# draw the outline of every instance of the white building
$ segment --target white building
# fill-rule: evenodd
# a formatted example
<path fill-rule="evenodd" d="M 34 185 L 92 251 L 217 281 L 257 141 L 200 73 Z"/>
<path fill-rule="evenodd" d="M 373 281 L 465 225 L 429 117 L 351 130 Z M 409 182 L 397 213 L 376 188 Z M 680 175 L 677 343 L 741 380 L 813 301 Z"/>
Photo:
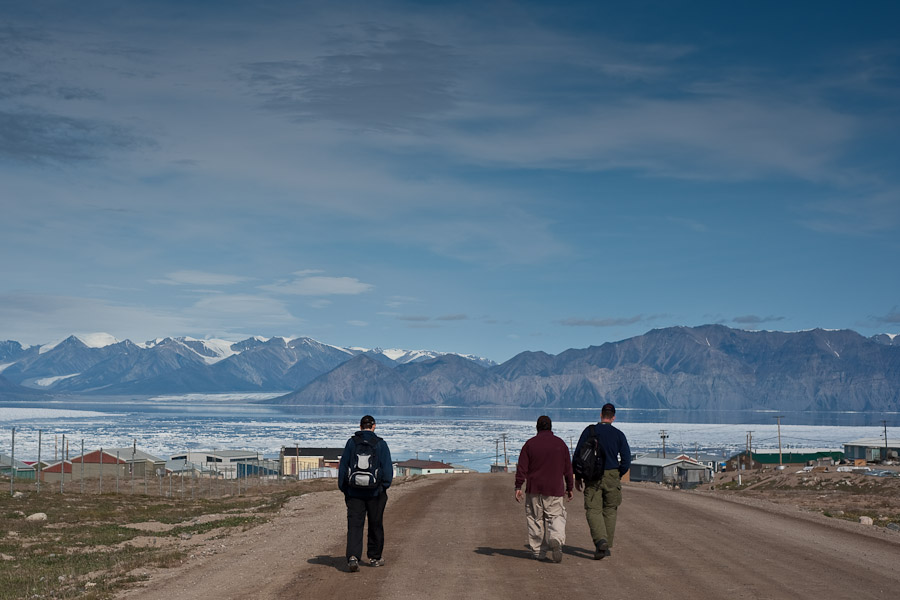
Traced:
<path fill-rule="evenodd" d="M 440 462 L 427 460 L 412 459 L 395 464 L 398 475 L 419 475 L 438 474 L 461 473 L 468 473 L 472 471 L 466 468 Z"/>
<path fill-rule="evenodd" d="M 171 456 L 168 464 L 175 462 L 192 463 L 200 468 L 201 473 L 226 479 L 233 479 L 239 477 L 238 468 L 239 463 L 248 463 L 257 465 L 262 458 L 258 452 L 238 450 L 209 450 L 205 451 L 189 451 Z"/>

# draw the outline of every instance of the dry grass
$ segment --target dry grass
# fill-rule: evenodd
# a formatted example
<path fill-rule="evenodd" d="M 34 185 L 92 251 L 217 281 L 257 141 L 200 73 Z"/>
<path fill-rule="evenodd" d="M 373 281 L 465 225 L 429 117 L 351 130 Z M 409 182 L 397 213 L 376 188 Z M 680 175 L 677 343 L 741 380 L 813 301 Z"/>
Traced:
<path fill-rule="evenodd" d="M 835 471 L 802 473 L 796 467 L 785 471 L 777 471 L 770 469 L 742 473 L 740 487 L 733 473 L 718 474 L 713 488 L 720 493 L 739 494 L 746 497 L 756 497 L 821 513 L 827 516 L 854 521 L 858 521 L 861 516 L 871 517 L 876 525 L 887 526 L 893 523 L 900 526 L 900 478 L 893 477 L 885 478 L 860 474 L 840 473 Z"/>
<path fill-rule="evenodd" d="M 175 542 L 196 535 L 218 532 L 224 535 L 231 531 L 253 527 L 265 522 L 293 496 L 337 487 L 333 479 L 297 482 L 289 481 L 246 489 L 241 495 L 212 498 L 175 496 L 171 497 L 124 493 L 99 493 L 96 486 L 82 494 L 79 486 L 69 485 L 64 495 L 46 485 L 38 494 L 33 484 L 16 486 L 22 496 L 14 497 L 8 493 L 0 494 L 0 600 L 44 598 L 99 600 L 109 598 L 124 586 L 137 580 L 131 573 L 140 568 L 173 566 L 181 563 L 185 553 Z M 173 525 L 152 530 L 130 526 L 149 522 Z M 26 516 L 45 512 L 48 520 L 39 522 L 26 521 Z M 153 544 L 128 544 L 137 537 L 154 538 Z"/>

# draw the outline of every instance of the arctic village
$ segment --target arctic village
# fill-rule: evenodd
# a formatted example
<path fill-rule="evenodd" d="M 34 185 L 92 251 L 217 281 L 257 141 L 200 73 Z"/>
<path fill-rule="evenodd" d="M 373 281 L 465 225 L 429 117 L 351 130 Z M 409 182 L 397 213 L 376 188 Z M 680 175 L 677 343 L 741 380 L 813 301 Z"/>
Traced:
<path fill-rule="evenodd" d="M 754 378 L 776 359 L 783 374 L 794 364 L 803 381 L 785 375 L 778 384 L 782 390 L 816 389 L 815 393 L 768 405 L 777 437 L 753 441 L 760 424 L 747 424 L 743 440 L 696 441 L 689 449 L 671 440 L 665 423 L 649 423 L 657 442 L 632 445 L 631 468 L 622 478 L 625 497 L 647 493 L 648 502 L 687 493 L 703 502 L 725 499 L 746 510 L 801 511 L 805 519 L 816 516 L 891 544 L 900 544 L 900 443 L 890 418 L 891 394 L 880 398 L 861 377 L 889 380 L 900 372 L 894 336 L 867 339 L 852 332 L 813 331 L 784 334 L 708 326 L 651 331 L 643 337 L 559 356 L 523 354 L 501 365 L 476 357 L 424 352 L 335 347 L 307 338 L 252 338 L 239 343 L 180 338 L 137 344 L 103 335 L 69 337 L 55 344 L 26 348 L 15 342 L 4 342 L 1 372 L 3 412 L 36 411 L 33 421 L 18 418 L 8 430 L 10 452 L 0 454 L 9 494 L 5 496 L 0 568 L 5 598 L 36 597 L 152 597 L 171 594 L 170 572 L 189 579 L 215 562 L 227 570 L 231 554 L 282 521 L 299 519 L 296 505 L 334 492 L 343 444 L 313 445 L 275 436 L 263 448 L 242 448 L 240 433 L 230 432 L 211 447 L 197 447 L 198 439 L 126 438 L 101 415 L 137 411 L 130 403 L 170 397 L 181 411 L 214 398 L 227 398 L 228 409 L 253 415 L 259 406 L 300 415 L 326 407 L 339 410 L 339 443 L 352 433 L 356 411 L 403 415 L 405 409 L 516 409 L 528 415 L 556 414 L 587 408 L 585 420 L 597 417 L 602 402 L 618 402 L 625 432 L 641 411 L 696 411 L 710 408 L 690 400 L 702 385 L 719 410 L 742 411 L 773 395 L 771 377 Z M 511 489 L 521 445 L 529 436 L 502 419 L 494 419 L 489 451 L 477 461 L 442 459 L 427 438 L 413 436 L 392 464 L 398 494 L 413 494 L 420 487 L 467 487 Z M 836 431 L 868 432 L 866 437 L 839 440 L 824 448 L 790 434 L 788 420 L 800 420 L 797 402 L 810 411 L 837 407 L 836 397 L 864 403 L 846 415 L 881 407 L 887 418 Z M 88 407 L 97 412 L 102 424 L 41 425 L 41 412 Z M 494 531 L 512 510 L 499 500 L 481 509 Z M 246 592 L 261 597 L 289 597 L 287 579 L 265 593 L 267 576 Z M 516 394 L 504 391 L 498 382 L 543 393 L 520 406 L 511 406 Z M 709 386 L 725 372 L 730 382 L 745 373 L 740 394 L 729 385 Z M 387 439 L 403 439 L 403 428 L 383 419 Z M 728 402 L 747 393 L 758 394 L 741 405 Z M 314 418 L 295 426 L 322 431 Z M 641 388 L 621 389 L 637 373 Z M 486 385 L 501 403 L 484 402 Z M 338 551 L 326 564 L 342 569 Z M 225 380 L 230 393 L 209 386 Z M 659 380 L 677 377 L 681 387 Z M 633 514 L 630 518 L 645 522 L 647 514 Z M 711 511 L 700 523 L 715 519 Z"/>
<path fill-rule="evenodd" d="M 0 600 L 898 600 L 900 585 L 900 1 L 661 0 L 343 0 L 337 3 L 302 0 L 0 1 Z"/>

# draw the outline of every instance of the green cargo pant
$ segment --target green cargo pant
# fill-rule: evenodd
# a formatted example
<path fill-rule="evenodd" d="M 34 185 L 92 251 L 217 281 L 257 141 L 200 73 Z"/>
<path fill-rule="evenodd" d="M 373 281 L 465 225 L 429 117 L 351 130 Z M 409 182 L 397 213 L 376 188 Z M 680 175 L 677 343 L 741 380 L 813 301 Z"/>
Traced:
<path fill-rule="evenodd" d="M 605 539 L 611 548 L 613 544 L 617 513 L 617 508 L 621 503 L 622 499 L 620 473 L 616 469 L 606 471 L 601 480 L 585 485 L 584 492 L 584 506 L 592 538 L 595 544 L 601 539 Z"/>

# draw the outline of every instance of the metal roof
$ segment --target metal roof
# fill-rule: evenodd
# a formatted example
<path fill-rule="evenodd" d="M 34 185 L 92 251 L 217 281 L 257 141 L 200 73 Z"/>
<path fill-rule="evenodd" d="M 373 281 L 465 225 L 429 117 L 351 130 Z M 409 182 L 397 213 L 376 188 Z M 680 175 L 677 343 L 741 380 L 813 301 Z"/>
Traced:
<path fill-rule="evenodd" d="M 12 468 L 14 466 L 16 470 L 28 471 L 35 470 L 35 466 L 27 464 L 17 459 L 12 459 L 12 457 L 4 454 L 0 454 L 0 466 Z"/>
<path fill-rule="evenodd" d="M 132 460 L 137 461 L 164 462 L 166 460 L 140 450 L 136 450 L 132 447 L 127 447 L 123 448 L 104 448 L 103 453 L 113 456 L 117 456 L 121 459 L 127 462 Z"/>
<path fill-rule="evenodd" d="M 780 450 L 777 448 L 766 448 L 753 450 L 752 455 L 776 455 L 780 453 L 785 454 L 815 454 L 820 453 L 824 454 L 829 453 L 843 453 L 843 448 L 807 448 L 795 447 L 785 447 Z"/>
<path fill-rule="evenodd" d="M 454 468 L 452 465 L 437 461 L 433 461 L 416 459 L 412 459 L 397 463 L 397 467 L 424 469 L 450 469 Z"/>
<path fill-rule="evenodd" d="M 344 448 L 328 448 L 322 447 L 308 448 L 292 446 L 286 446 L 283 448 L 284 456 L 298 456 L 298 450 L 300 457 L 319 457 L 330 460 L 338 460 L 341 458 Z"/>
<path fill-rule="evenodd" d="M 666 467 L 677 464 L 682 465 L 686 468 L 694 468 L 707 469 L 706 465 L 683 459 L 678 459 L 642 457 L 633 460 L 631 464 L 633 466 L 645 466 Z"/>
<path fill-rule="evenodd" d="M 900 439 L 894 439 L 888 438 L 887 443 L 883 437 L 876 437 L 874 438 L 865 438 L 845 443 L 845 446 L 855 446 L 878 447 L 883 447 L 886 445 L 890 447 L 900 447 Z"/>

